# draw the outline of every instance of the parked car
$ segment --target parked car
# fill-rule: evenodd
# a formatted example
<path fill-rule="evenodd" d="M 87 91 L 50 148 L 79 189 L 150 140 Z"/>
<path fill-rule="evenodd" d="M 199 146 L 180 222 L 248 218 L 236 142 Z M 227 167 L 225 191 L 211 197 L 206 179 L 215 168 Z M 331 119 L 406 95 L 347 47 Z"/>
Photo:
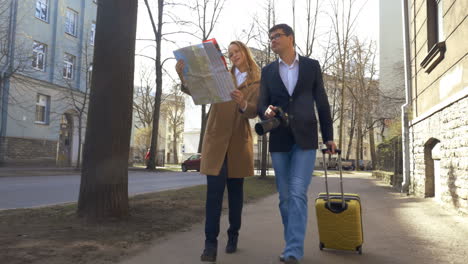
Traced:
<path fill-rule="evenodd" d="M 359 170 L 363 171 L 368 170 L 372 170 L 372 162 L 368 160 L 359 160 Z M 356 163 L 354 159 L 349 160 L 352 162 L 353 168 L 354 170 L 356 167 Z"/>
<path fill-rule="evenodd" d="M 183 172 L 185 172 L 189 170 L 193 170 L 200 171 L 200 168 L 201 154 L 195 154 L 191 156 L 181 164 L 181 168 Z"/>
<path fill-rule="evenodd" d="M 343 170 L 354 170 L 355 168 L 355 164 L 353 160 L 342 160 L 342 166 Z M 337 164 L 337 168 L 338 170 L 338 166 Z"/>
<path fill-rule="evenodd" d="M 328 167 L 328 169 L 333 169 L 338 170 L 339 168 L 338 162 L 336 157 L 331 157 L 333 158 L 327 159 Z M 349 160 L 342 160 L 342 166 L 343 170 L 354 170 L 354 165 L 353 161 Z"/>

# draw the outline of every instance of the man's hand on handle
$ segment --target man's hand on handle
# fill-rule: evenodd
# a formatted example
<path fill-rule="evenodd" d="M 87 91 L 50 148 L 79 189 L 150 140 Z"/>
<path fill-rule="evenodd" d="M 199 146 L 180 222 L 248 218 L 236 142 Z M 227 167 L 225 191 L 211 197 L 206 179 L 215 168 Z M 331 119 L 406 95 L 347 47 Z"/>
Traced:
<path fill-rule="evenodd" d="M 327 149 L 326 153 L 329 154 L 335 154 L 336 152 L 335 150 L 337 149 L 336 145 L 334 141 L 328 141 L 326 142 L 325 143 L 326 147 L 327 145 Z"/>

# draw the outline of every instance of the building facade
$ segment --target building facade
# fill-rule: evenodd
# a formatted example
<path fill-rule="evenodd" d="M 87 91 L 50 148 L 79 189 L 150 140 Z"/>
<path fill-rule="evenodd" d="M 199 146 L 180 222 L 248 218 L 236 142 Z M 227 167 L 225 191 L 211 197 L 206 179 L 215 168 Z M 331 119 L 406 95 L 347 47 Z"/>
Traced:
<path fill-rule="evenodd" d="M 409 46 L 407 65 L 411 73 L 410 82 L 407 86 L 408 107 L 408 145 L 409 165 L 408 170 L 410 178 L 409 185 L 409 192 L 421 197 L 432 197 L 445 206 L 455 208 L 461 212 L 468 213 L 468 59 L 468 47 L 466 40 L 468 33 L 468 23 L 466 19 L 468 12 L 468 2 L 459 0 L 405 0 L 408 22 L 406 26 L 407 38 Z"/>
<path fill-rule="evenodd" d="M 79 129 L 84 140 L 87 102 L 84 97 L 88 93 L 93 54 L 97 0 L 0 0 L 8 2 L 8 11 L 1 19 L 8 22 L 6 58 L 0 65 L 3 77 L 1 81 L 1 139 L 0 158 L 3 164 L 8 165 L 13 164 L 46 166 L 50 165 L 69 166 L 76 164 L 78 159 Z"/>
<path fill-rule="evenodd" d="M 158 133 L 157 150 L 156 161 L 158 166 L 163 166 L 167 163 L 179 163 L 184 160 L 183 152 L 183 142 L 184 116 L 185 98 L 180 91 L 172 94 L 163 93 L 160 107 Z M 142 123 L 142 108 L 138 110 L 134 108 L 131 142 L 131 146 L 133 150 L 133 162 L 138 163 L 144 163 L 144 159 L 151 143 L 152 123 L 152 119 Z M 135 105 L 149 99 L 151 106 L 144 112 L 151 112 L 152 105 L 154 104 L 154 96 L 149 94 L 143 99 L 141 95 L 136 94 L 134 100 Z M 140 90 L 137 85 L 135 90 Z"/>

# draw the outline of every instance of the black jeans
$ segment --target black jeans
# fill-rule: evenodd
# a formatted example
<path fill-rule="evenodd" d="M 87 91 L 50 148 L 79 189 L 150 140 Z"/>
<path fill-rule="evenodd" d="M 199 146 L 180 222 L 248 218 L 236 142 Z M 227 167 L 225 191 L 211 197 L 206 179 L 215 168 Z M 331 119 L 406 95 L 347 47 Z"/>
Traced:
<path fill-rule="evenodd" d="M 206 209 L 205 232 L 206 239 L 205 242 L 205 247 L 217 247 L 217 239 L 220 229 L 220 219 L 222 208 L 223 198 L 225 186 L 227 185 L 228 193 L 229 215 L 229 222 L 230 226 L 227 232 L 229 237 L 238 236 L 238 233 L 241 226 L 241 217 L 243 205 L 243 188 L 244 178 L 228 178 L 227 159 L 225 159 L 219 175 L 217 176 L 213 176 L 207 175 L 207 190 Z"/>

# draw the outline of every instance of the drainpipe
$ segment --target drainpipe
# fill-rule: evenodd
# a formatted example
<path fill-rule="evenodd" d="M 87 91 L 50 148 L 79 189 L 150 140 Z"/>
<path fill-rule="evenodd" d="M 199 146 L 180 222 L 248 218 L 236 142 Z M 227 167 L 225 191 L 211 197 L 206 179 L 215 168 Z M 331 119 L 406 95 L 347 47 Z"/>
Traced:
<path fill-rule="evenodd" d="M 408 0 L 402 0 L 403 21 L 404 43 L 404 57 L 405 79 L 406 103 L 401 107 L 402 113 L 402 128 L 403 166 L 403 180 L 401 190 L 402 193 L 409 193 L 410 177 L 410 154 L 409 131 L 409 117 L 412 107 L 412 93 L 411 68 L 410 47 L 409 24 L 409 11 L 408 7 L 409 5 Z"/>

